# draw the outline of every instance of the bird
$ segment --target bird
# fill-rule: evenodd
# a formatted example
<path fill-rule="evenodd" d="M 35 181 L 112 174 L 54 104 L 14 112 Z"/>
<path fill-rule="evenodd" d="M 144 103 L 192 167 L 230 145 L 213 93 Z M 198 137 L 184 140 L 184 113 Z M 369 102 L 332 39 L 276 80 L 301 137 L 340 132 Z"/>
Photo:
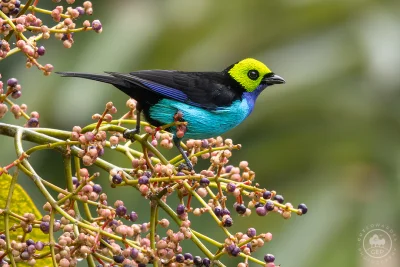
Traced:
<path fill-rule="evenodd" d="M 193 166 L 180 144 L 182 139 L 206 139 L 220 135 L 232 129 L 242 123 L 253 111 L 257 98 L 264 89 L 275 84 L 284 84 L 285 80 L 273 72 L 263 63 L 253 58 L 246 58 L 229 66 L 222 71 L 193 72 L 172 70 L 141 70 L 128 73 L 110 72 L 103 74 L 97 74 L 77 72 L 56 72 L 63 77 L 76 77 L 88 79 L 110 84 L 114 86 L 137 101 L 137 120 L 135 128 L 124 132 L 124 137 L 133 141 L 133 134 L 140 134 L 140 126 L 141 114 L 143 114 L 146 121 L 157 127 L 179 120 L 187 123 L 184 128 L 184 135 L 178 130 L 179 126 L 170 127 L 167 131 L 173 133 L 173 142 L 181 154 L 188 169 L 192 170 Z"/>

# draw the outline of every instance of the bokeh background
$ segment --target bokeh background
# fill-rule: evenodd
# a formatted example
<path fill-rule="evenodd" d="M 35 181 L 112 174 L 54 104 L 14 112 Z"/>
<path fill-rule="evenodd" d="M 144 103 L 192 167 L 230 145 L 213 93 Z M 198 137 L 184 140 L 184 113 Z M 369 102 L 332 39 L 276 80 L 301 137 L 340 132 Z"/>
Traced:
<path fill-rule="evenodd" d="M 112 71 L 127 72 L 142 69 L 214 70 L 218 71 L 243 58 L 254 57 L 266 63 L 273 71 L 286 79 L 287 85 L 269 87 L 260 97 L 253 113 L 241 126 L 224 135 L 243 145 L 243 149 L 234 153 L 233 163 L 248 159 L 259 183 L 284 195 L 285 200 L 296 204 L 306 202 L 310 210 L 306 216 L 285 220 L 275 214 L 264 217 L 253 216 L 249 219 L 241 219 L 235 216 L 235 230 L 244 231 L 250 226 L 273 233 L 275 239 L 255 254 L 259 257 L 268 252 L 274 254 L 281 266 L 377 266 L 359 255 L 358 235 L 368 225 L 378 223 L 390 226 L 400 236 L 400 28 L 400 1 L 350 0 L 214 1 L 210 0 L 196 1 L 170 0 L 166 1 L 127 1 L 94 1 L 95 11 L 93 16 L 102 20 L 104 31 L 99 35 L 91 32 L 75 35 L 75 44 L 69 51 L 54 39 L 44 42 L 47 52 L 40 62 L 52 63 L 57 71 L 67 70 L 93 72 Z M 53 127 L 69 130 L 75 125 L 85 125 L 92 122 L 91 115 L 102 111 L 105 103 L 111 99 L 122 113 L 127 96 L 108 85 L 77 79 L 63 79 L 54 74 L 45 78 L 37 69 L 25 69 L 23 55 L 16 55 L 0 62 L 0 71 L 5 79 L 16 75 L 23 86 L 23 96 L 17 103 L 27 103 L 30 110 L 40 110 L 42 127 Z M 30 159 L 38 173 L 60 185 L 64 186 L 61 157 L 52 152 L 40 152 Z M 131 188 L 111 189 L 104 174 L 99 181 L 108 192 L 111 200 L 123 199 L 129 208 L 136 211 L 145 218 L 149 210 L 137 193 L 133 194 Z M 16 158 L 11 138 L 0 136 L 0 165 L 4 166 Z M 209 219 L 193 223 L 199 231 L 220 239 L 224 236 Z M 38 203 L 43 201 L 39 193 L 26 178 L 20 178 L 21 182 Z M 387 267 L 400 266 L 400 250 L 390 260 L 379 265 Z M 130 166 L 125 159 L 106 152 L 106 158 L 125 166 Z M 40 1 L 42 7 L 54 8 L 55 3 Z M 10 113 L 3 121 L 15 123 Z M 227 266 L 234 266 L 235 259 L 229 259 Z M 187 243 L 186 252 L 194 249 Z M 399 247 L 399 242 L 394 242 L 395 249 Z"/>

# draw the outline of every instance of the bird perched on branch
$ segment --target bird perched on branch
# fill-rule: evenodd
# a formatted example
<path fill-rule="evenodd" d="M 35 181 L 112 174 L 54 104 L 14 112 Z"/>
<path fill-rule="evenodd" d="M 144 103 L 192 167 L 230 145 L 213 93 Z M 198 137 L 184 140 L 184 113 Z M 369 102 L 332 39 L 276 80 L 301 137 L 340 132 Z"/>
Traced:
<path fill-rule="evenodd" d="M 268 86 L 285 83 L 284 79 L 274 73 L 263 63 L 251 58 L 247 58 L 232 65 L 220 72 L 189 72 L 165 70 L 145 70 L 128 73 L 106 72 L 107 75 L 71 72 L 56 72 L 65 77 L 79 77 L 111 84 L 137 101 L 137 123 L 135 129 L 128 130 L 124 133 L 124 137 L 132 140 L 134 134 L 140 133 L 140 116 L 142 112 L 147 121 L 155 126 L 161 126 L 176 121 L 187 121 L 187 126 L 174 126 L 168 129 L 174 135 L 173 140 L 183 157 L 189 169 L 193 167 L 180 145 L 181 138 L 187 138 L 204 139 L 219 135 L 235 127 L 248 117 L 253 110 L 257 97 Z"/>

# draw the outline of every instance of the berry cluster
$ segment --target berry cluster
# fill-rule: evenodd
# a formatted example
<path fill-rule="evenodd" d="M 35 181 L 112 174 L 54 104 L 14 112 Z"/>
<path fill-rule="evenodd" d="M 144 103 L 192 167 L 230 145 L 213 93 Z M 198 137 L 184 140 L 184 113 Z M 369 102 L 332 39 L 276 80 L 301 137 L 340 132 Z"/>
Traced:
<path fill-rule="evenodd" d="M 36 7 L 37 1 L 28 1 L 26 5 L 21 4 L 19 0 L 0 0 L 0 60 L 19 51 L 23 52 L 27 58 L 26 65 L 28 68 L 35 66 L 42 70 L 45 75 L 49 75 L 53 70 L 53 66 L 49 64 L 42 65 L 36 60 L 45 54 L 45 47 L 36 43 L 41 39 L 49 39 L 52 33 L 58 40 L 62 41 L 64 47 L 70 48 L 74 42 L 73 35 L 77 32 L 92 30 L 98 33 L 102 33 L 102 23 L 98 20 L 91 21 L 87 20 L 81 22 L 83 27 L 77 28 L 78 21 L 83 15 L 93 15 L 93 7 L 91 1 L 85 1 L 82 6 L 64 8 L 63 6 L 57 6 L 52 10 L 47 10 Z M 41 18 L 36 14 L 50 14 L 53 19 L 57 24 L 53 26 L 44 25 Z M 11 48 L 8 40 L 15 35 L 15 47 Z M 73 5 L 75 1 L 68 0 L 67 4 Z M 53 1 L 58 3 L 59 1 Z"/>

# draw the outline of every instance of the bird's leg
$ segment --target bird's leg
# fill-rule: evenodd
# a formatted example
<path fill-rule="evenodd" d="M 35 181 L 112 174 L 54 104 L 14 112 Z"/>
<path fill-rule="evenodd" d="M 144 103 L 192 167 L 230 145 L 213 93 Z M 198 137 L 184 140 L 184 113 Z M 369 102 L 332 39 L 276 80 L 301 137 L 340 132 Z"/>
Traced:
<path fill-rule="evenodd" d="M 133 143 L 134 139 L 134 135 L 140 133 L 140 120 L 141 110 L 139 109 L 137 109 L 137 114 L 136 125 L 134 129 L 127 130 L 123 133 L 123 137 L 132 141 Z"/>
<path fill-rule="evenodd" d="M 187 156 L 185 152 L 181 146 L 180 144 L 181 140 L 181 138 L 178 138 L 175 134 L 173 137 L 174 146 L 175 145 L 181 154 L 183 158 L 184 159 L 187 166 L 188 170 L 193 170 L 193 166 L 191 162 Z"/>

